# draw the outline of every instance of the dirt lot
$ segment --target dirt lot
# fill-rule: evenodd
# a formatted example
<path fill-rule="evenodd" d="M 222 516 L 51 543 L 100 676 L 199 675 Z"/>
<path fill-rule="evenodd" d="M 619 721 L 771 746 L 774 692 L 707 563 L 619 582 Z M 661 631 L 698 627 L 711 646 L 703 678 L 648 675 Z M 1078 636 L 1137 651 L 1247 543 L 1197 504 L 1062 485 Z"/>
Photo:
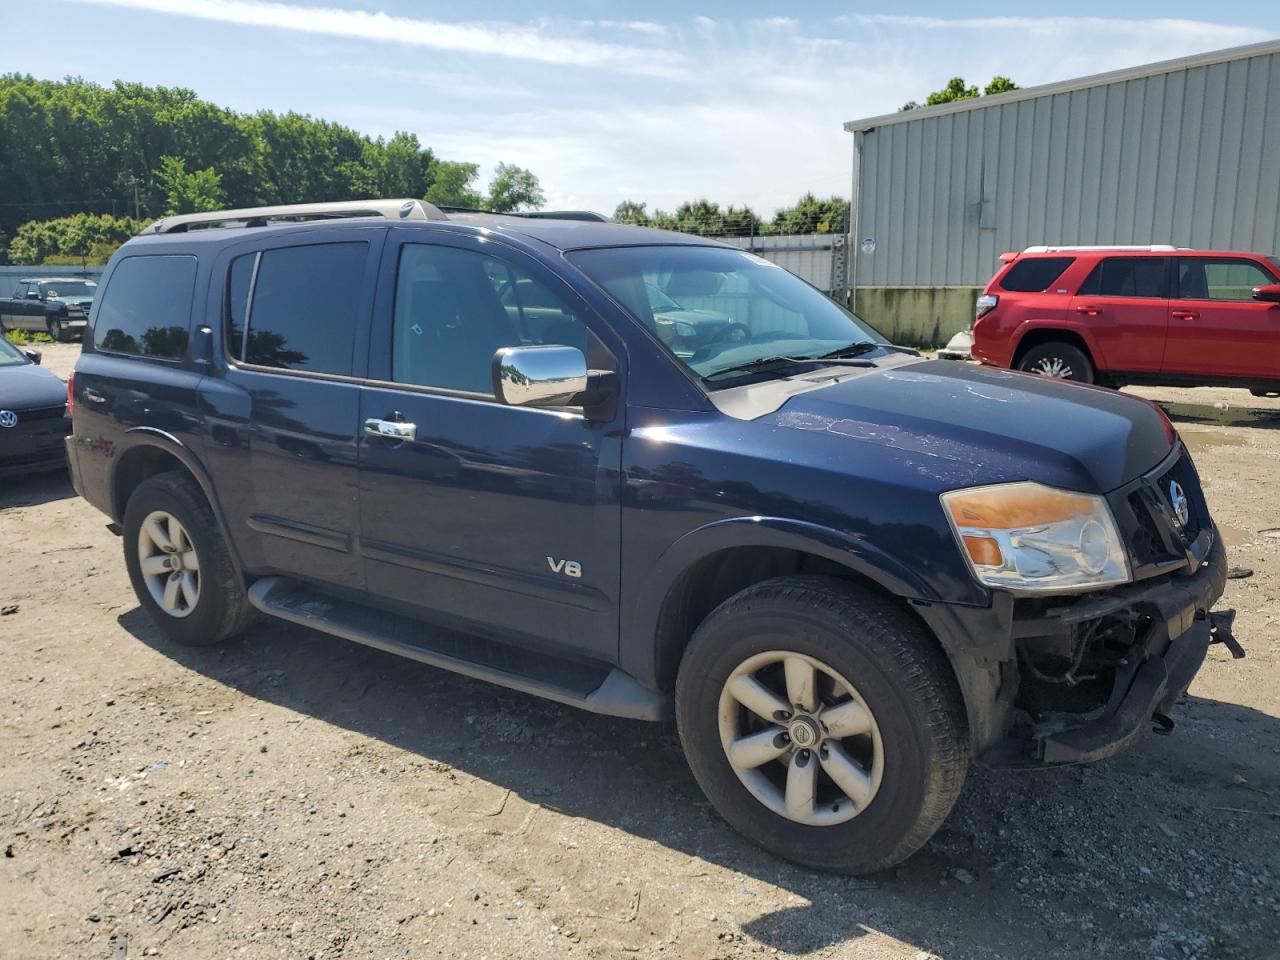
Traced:
<path fill-rule="evenodd" d="M 890 874 L 861 880 L 815 875 L 764 855 L 726 829 L 703 801 L 671 736 L 654 726 L 599 717 L 518 695 L 288 625 L 260 622 L 241 641 L 214 651 L 168 648 L 137 607 L 123 568 L 120 543 L 62 477 L 3 482 L 0 491 L 0 605 L 18 608 L 0 619 L 0 956 L 7 957 L 551 958 L 812 956 L 846 958 L 1275 957 L 1280 937 L 1280 404 L 1235 391 L 1143 391 L 1168 402 L 1196 456 L 1235 565 L 1253 574 L 1230 582 L 1223 606 L 1235 607 L 1248 658 L 1237 662 L 1215 646 L 1169 737 L 1148 736 L 1128 753 L 1097 766 L 1030 773 L 972 772 L 964 795 L 943 831 L 918 856 Z M 76 348 L 48 347 L 48 365 L 65 375 Z"/>

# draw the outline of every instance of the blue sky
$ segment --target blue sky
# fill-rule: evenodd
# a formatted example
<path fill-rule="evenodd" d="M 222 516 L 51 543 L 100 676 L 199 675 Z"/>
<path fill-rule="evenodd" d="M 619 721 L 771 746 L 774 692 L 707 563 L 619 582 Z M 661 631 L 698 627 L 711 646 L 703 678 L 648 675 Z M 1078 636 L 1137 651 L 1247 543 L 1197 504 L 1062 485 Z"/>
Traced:
<path fill-rule="evenodd" d="M 1046 14 L 1042 3 L 800 3 L 570 0 L 537 8 L 507 0 L 468 4 L 402 0 L 3 0 L 6 34 L 38 41 L 6 44 L 0 68 L 55 79 L 70 74 L 105 83 L 118 78 L 193 89 L 202 97 L 238 110 L 295 110 L 346 124 L 376 136 L 408 129 L 447 159 L 520 163 L 539 174 L 552 206 L 611 210 L 624 197 L 667 208 L 697 195 L 769 212 L 805 191 L 847 193 L 850 144 L 842 121 L 890 111 L 960 75 L 975 83 L 1003 73 L 1024 86 L 1280 37 L 1280 4 L 1271 1 L 1207 4 L 1171 0 L 1147 4 L 1078 0 Z"/>

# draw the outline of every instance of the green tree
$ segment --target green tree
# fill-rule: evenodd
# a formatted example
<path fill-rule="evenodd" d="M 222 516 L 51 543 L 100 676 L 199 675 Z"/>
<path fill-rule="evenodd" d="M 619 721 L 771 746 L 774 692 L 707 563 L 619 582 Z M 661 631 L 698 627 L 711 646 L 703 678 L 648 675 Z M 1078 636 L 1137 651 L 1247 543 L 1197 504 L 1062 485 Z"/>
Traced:
<path fill-rule="evenodd" d="M 221 176 L 211 168 L 187 172 L 184 159 L 173 156 L 163 156 L 155 173 L 155 182 L 164 193 L 166 203 L 164 211 L 166 215 L 181 214 L 217 210 L 224 205 L 224 195 L 221 184 Z"/>
<path fill-rule="evenodd" d="M 499 162 L 496 167 L 494 176 L 489 186 L 486 208 L 496 213 L 506 213 L 540 209 L 545 205 L 546 199 L 537 178 L 531 171 L 515 165 Z"/>
<path fill-rule="evenodd" d="M 440 207 L 458 207 L 472 209 L 480 209 L 484 202 L 482 196 L 473 188 L 478 176 L 479 164 L 436 159 L 431 164 L 432 181 L 424 195 L 424 199 Z"/>
<path fill-rule="evenodd" d="M 103 264 L 119 245 L 136 234 L 145 226 L 145 222 L 126 217 L 116 218 L 106 215 L 82 214 L 42 221 L 30 221 L 19 226 L 9 247 L 9 255 L 12 262 L 20 264 L 69 264 L 82 263 Z"/>
<path fill-rule="evenodd" d="M 924 104 L 930 106 L 1006 92 L 1018 89 L 1018 85 L 1009 78 L 998 74 L 980 91 L 976 85 L 967 85 L 962 77 L 952 77 L 942 89 L 928 94 Z M 899 108 L 899 113 L 919 108 L 922 104 L 912 99 Z"/>
<path fill-rule="evenodd" d="M 617 205 L 613 214 L 614 222 L 643 226 L 649 226 L 651 221 L 647 211 L 647 203 L 625 200 Z"/>
<path fill-rule="evenodd" d="M 925 103 L 930 106 L 979 97 L 980 92 L 977 86 L 966 86 L 965 81 L 960 77 L 952 77 L 942 89 L 928 94 Z"/>
<path fill-rule="evenodd" d="M 199 99 L 192 91 L 118 81 L 106 87 L 75 78 L 54 82 L 17 74 L 0 75 L 0 199 L 0 232 L 14 238 L 19 225 L 82 213 L 135 214 L 139 219 L 196 204 L 192 198 L 221 194 L 218 204 L 235 207 L 380 196 L 419 197 L 431 187 L 433 154 L 410 133 L 398 133 L 388 140 L 371 138 L 349 128 L 296 113 L 241 114 Z M 173 165 L 163 165 L 165 156 L 183 160 L 182 202 L 170 205 Z M 218 189 L 204 171 L 216 171 Z"/>
<path fill-rule="evenodd" d="M 770 225 L 770 232 L 781 235 L 841 232 L 846 229 L 849 211 L 849 200 L 834 196 L 822 200 L 811 193 L 805 193 L 794 206 L 779 209 L 775 214 Z"/>

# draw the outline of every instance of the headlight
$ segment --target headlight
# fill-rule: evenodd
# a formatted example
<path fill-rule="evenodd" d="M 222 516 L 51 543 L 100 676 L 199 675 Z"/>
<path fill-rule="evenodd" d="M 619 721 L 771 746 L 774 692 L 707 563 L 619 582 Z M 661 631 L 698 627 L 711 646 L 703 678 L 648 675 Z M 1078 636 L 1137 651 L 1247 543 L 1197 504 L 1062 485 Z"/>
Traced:
<path fill-rule="evenodd" d="M 941 495 L 941 501 L 970 566 L 978 580 L 987 585 L 1027 593 L 1053 593 L 1107 587 L 1131 580 L 1127 557 L 1109 507 L 1101 497 L 1056 489 L 1032 482 L 1019 482 L 952 491 Z"/>

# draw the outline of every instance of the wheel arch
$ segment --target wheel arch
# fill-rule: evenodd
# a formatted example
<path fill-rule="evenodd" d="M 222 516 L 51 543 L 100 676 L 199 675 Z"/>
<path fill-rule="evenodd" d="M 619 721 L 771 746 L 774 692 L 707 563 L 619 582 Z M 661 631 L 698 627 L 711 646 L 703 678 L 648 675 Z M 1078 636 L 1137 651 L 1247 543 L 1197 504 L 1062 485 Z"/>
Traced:
<path fill-rule="evenodd" d="M 160 473 L 178 472 L 187 476 L 197 485 L 213 513 L 237 570 L 241 569 L 240 560 L 213 489 L 209 476 L 194 453 L 176 437 L 164 431 L 149 427 L 138 427 L 124 434 L 124 449 L 116 454 L 109 481 L 109 501 L 112 517 L 117 523 L 122 522 L 130 496 L 142 482 Z"/>
<path fill-rule="evenodd" d="M 622 657 L 625 667 L 638 679 L 660 690 L 671 691 L 682 654 L 698 624 L 725 599 L 757 582 L 794 573 L 825 574 L 855 581 L 911 607 L 905 598 L 937 599 L 932 587 L 919 573 L 856 538 L 815 524 L 778 518 L 742 517 L 714 522 L 684 535 L 664 552 L 641 586 L 623 622 Z"/>
<path fill-rule="evenodd" d="M 1098 348 L 1091 338 L 1076 328 L 1058 325 L 1034 325 L 1026 328 L 1019 334 L 1009 367 L 1016 369 L 1025 354 L 1034 347 L 1051 342 L 1064 342 L 1082 350 L 1099 373 L 1106 368 Z"/>

